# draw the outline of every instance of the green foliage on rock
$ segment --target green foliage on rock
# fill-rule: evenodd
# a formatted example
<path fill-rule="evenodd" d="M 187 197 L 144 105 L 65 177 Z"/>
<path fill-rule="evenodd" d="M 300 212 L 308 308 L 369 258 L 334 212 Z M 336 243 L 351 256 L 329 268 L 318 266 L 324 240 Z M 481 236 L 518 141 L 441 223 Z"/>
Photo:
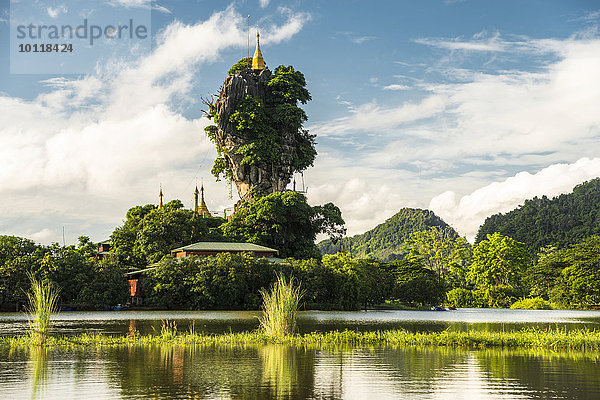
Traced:
<path fill-rule="evenodd" d="M 331 203 L 322 206 L 312 207 L 308 204 L 304 195 L 293 191 L 277 192 L 256 199 L 250 203 L 246 203 L 234 214 L 230 220 L 221 226 L 221 230 L 224 236 L 233 241 L 249 242 L 277 249 L 281 257 L 310 258 L 321 257 L 318 249 L 314 243 L 317 234 L 321 232 L 340 237 L 344 231 L 340 210 Z"/>
<path fill-rule="evenodd" d="M 234 112 L 230 115 L 229 119 L 235 129 L 236 135 L 243 137 L 247 139 L 247 143 L 239 147 L 235 152 L 242 156 L 241 165 L 266 164 L 277 162 L 281 149 L 281 144 L 271 116 L 265 106 L 260 101 L 249 95 L 247 95 L 244 99 L 239 102 Z"/>
<path fill-rule="evenodd" d="M 419 209 L 403 208 L 398 213 L 368 232 L 344 239 L 338 242 L 327 240 L 322 241 L 318 245 L 322 254 L 334 254 L 339 251 L 342 245 L 345 251 L 351 253 L 354 258 L 374 258 L 386 261 L 401 259 L 406 255 L 406 241 L 413 232 L 425 231 L 434 226 L 444 228 L 449 226 L 431 211 Z"/>
<path fill-rule="evenodd" d="M 300 172 L 313 165 L 316 156 L 315 137 L 302 127 L 307 120 L 306 114 L 298 104 L 305 104 L 312 98 L 306 87 L 306 81 L 303 74 L 290 66 L 278 66 L 268 79 L 264 88 L 265 94 L 260 98 L 248 94 L 238 101 L 228 115 L 218 115 L 214 104 L 209 104 L 208 118 L 218 123 L 219 118 L 227 118 L 233 131 L 227 133 L 243 140 L 243 144 L 232 151 L 236 154 L 242 156 L 241 165 L 256 165 L 264 169 L 272 165 L 289 164 L 294 171 Z M 205 127 L 205 134 L 216 144 L 218 154 L 211 171 L 218 180 L 223 177 L 228 180 L 232 180 L 234 176 L 226 157 L 226 151 L 219 140 L 217 124 Z M 247 58 L 242 58 L 229 71 L 230 76 L 247 69 Z M 281 159 L 283 146 L 287 149 L 292 149 L 291 160 Z"/>
<path fill-rule="evenodd" d="M 600 234 L 600 177 L 576 186 L 571 194 L 563 194 L 550 200 L 545 196 L 528 200 L 521 206 L 516 209 L 505 214 L 498 214 L 490 216 L 480 228 L 475 242 L 483 241 L 489 234 L 497 232 L 524 243 L 530 254 L 535 255 L 545 246 L 554 246 L 560 249 L 579 242 L 593 235 Z"/>
<path fill-rule="evenodd" d="M 251 69 L 252 63 L 252 58 L 250 57 L 244 57 L 237 62 L 229 69 L 228 74 L 229 75 L 234 75 L 238 73 L 243 70 Z"/>

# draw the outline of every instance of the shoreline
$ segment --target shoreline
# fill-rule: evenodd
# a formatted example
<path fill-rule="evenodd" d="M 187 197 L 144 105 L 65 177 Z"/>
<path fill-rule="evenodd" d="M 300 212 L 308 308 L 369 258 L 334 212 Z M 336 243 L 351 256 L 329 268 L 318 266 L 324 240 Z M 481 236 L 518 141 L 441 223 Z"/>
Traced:
<path fill-rule="evenodd" d="M 341 345 L 368 346 L 425 346 L 481 349 L 486 348 L 537 348 L 535 349 L 600 351 L 600 330 L 579 329 L 567 331 L 560 329 L 547 330 L 533 329 L 524 329 L 518 331 L 496 332 L 474 331 L 476 330 L 465 331 L 420 332 L 414 333 L 403 330 L 393 330 L 366 332 L 345 331 L 315 332 L 301 335 L 297 334 L 278 337 L 269 336 L 261 332 L 249 332 L 214 334 L 187 332 L 164 331 L 160 334 L 152 335 L 141 335 L 136 332 L 124 335 L 89 334 L 85 333 L 72 336 L 49 336 L 45 347 L 105 347 L 161 344 L 174 345 L 213 345 L 284 344 L 301 346 L 314 345 L 325 347 L 333 347 Z M 40 347 L 30 343 L 29 336 L 0 337 L 0 347 Z"/>

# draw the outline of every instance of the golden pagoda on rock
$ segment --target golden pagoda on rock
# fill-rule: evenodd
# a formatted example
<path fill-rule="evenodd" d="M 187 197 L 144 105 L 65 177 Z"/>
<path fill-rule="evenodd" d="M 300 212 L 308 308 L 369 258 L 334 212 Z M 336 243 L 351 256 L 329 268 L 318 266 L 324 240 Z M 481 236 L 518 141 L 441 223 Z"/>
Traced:
<path fill-rule="evenodd" d="M 256 40 L 256 48 L 252 61 L 252 69 L 255 71 L 261 71 L 265 69 L 265 63 L 260 49 L 259 38 L 259 32 L 257 27 Z"/>

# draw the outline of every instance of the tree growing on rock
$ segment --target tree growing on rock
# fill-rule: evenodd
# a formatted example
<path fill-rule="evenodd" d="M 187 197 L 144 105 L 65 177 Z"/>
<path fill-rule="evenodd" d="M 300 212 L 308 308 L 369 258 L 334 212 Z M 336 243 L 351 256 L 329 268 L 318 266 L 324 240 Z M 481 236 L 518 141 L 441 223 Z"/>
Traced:
<path fill-rule="evenodd" d="M 304 104 L 312 99 L 306 85 L 304 75 L 290 66 L 278 66 L 273 73 L 269 69 L 255 70 L 244 68 L 248 63 L 248 59 L 242 59 L 231 68 L 216 100 L 204 101 L 208 107 L 207 116 L 215 123 L 205 128 L 206 134 L 215 145 L 218 153 L 211 172 L 217 179 L 224 178 L 235 184 L 242 201 L 249 201 L 258 196 L 285 190 L 295 172 L 300 172 L 312 165 L 316 155 L 315 144 L 315 137 L 302 127 L 307 118 L 306 114 L 298 104 Z"/>

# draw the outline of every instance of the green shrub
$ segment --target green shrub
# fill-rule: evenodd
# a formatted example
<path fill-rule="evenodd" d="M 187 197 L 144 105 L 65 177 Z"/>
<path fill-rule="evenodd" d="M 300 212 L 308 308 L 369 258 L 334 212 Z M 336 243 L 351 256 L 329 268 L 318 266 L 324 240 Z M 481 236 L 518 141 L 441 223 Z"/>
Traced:
<path fill-rule="evenodd" d="M 508 285 L 495 285 L 481 289 L 483 293 L 485 301 L 487 302 L 487 306 L 494 308 L 508 308 L 516 301 L 519 296 L 519 292 L 512 286 Z"/>
<path fill-rule="evenodd" d="M 545 310 L 551 309 L 553 308 L 548 301 L 541 298 L 525 298 L 517 301 L 511 305 L 510 309 L 524 309 Z"/>
<path fill-rule="evenodd" d="M 392 269 L 395 280 L 393 291 L 394 298 L 403 303 L 430 305 L 438 304 L 443 301 L 445 290 L 445 285 L 442 279 L 440 279 L 434 271 L 424 267 L 418 262 L 405 260 L 389 263 L 389 267 Z"/>
<path fill-rule="evenodd" d="M 482 308 L 487 307 L 487 302 L 484 297 L 484 293 L 479 290 L 475 291 L 462 288 L 455 288 L 446 293 L 446 300 L 448 305 L 457 307 L 468 308 Z"/>

